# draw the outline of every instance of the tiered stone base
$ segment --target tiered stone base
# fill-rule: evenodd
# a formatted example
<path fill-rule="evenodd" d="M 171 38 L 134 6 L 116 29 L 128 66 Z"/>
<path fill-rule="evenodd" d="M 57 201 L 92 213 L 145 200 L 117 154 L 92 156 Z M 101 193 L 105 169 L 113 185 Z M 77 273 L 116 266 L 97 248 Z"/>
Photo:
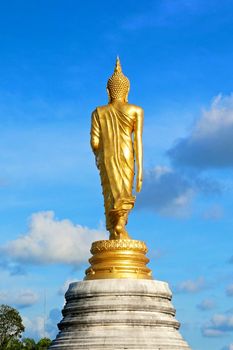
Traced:
<path fill-rule="evenodd" d="M 50 348 L 52 350 L 62 350 L 66 349 L 75 350 L 107 350 L 134 349 L 143 350 L 147 349 L 154 350 L 191 350 L 178 331 L 180 326 L 174 317 L 176 312 L 171 303 L 171 299 L 172 295 L 167 283 L 158 281 L 138 279 L 105 279 L 99 280 L 84 281 L 71 284 L 66 294 L 66 304 L 63 310 L 63 320 L 57 325 L 60 331 L 57 337 L 53 342 Z"/>

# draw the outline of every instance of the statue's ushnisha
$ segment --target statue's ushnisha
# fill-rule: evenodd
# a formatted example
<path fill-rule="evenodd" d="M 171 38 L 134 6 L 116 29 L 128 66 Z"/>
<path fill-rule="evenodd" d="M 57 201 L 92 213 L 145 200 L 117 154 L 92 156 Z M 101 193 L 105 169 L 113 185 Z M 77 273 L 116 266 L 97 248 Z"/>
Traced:
<path fill-rule="evenodd" d="M 136 198 L 132 195 L 135 171 L 134 163 L 136 158 L 137 173 L 136 188 L 137 193 L 141 190 L 142 182 L 142 139 L 143 117 L 143 108 L 128 103 L 128 95 L 130 87 L 130 83 L 128 79 L 122 72 L 121 66 L 119 58 L 117 58 L 115 69 L 107 84 L 107 90 L 109 97 L 109 101 L 108 105 L 97 107 L 92 114 L 91 137 L 91 145 L 96 158 L 96 163 L 100 173 L 101 181 L 103 190 L 106 220 L 106 227 L 110 234 L 110 239 L 130 239 L 125 227 L 128 219 L 128 215 L 133 206 Z"/>

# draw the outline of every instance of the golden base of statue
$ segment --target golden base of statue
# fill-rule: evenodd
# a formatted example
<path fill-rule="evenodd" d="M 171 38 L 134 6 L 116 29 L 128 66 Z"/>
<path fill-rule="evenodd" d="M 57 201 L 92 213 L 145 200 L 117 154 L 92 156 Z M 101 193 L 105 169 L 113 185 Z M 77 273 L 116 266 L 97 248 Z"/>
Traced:
<path fill-rule="evenodd" d="M 146 266 L 149 260 L 146 256 L 148 250 L 145 243 L 141 241 L 125 239 L 126 240 L 104 240 L 93 242 L 91 252 L 93 255 L 89 261 L 91 265 L 86 271 L 86 275 L 85 280 L 108 279 L 130 278 L 131 279 L 152 279 L 152 271 Z"/>

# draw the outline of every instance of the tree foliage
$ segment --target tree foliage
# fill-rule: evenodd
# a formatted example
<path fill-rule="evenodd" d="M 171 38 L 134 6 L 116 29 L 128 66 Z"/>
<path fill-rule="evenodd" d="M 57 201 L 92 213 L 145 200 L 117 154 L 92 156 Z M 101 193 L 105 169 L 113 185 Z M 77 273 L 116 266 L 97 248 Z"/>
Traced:
<path fill-rule="evenodd" d="M 34 339 L 30 338 L 24 338 L 22 341 L 22 347 L 26 350 L 35 350 L 37 349 L 37 345 Z"/>
<path fill-rule="evenodd" d="M 34 339 L 29 338 L 25 338 L 21 340 L 17 339 L 12 339 L 5 345 L 0 346 L 0 350 L 48 350 L 48 349 L 52 342 L 51 340 L 47 338 L 43 338 L 41 339 L 36 343 Z"/>
<path fill-rule="evenodd" d="M 13 345 L 14 341 L 17 341 L 21 336 L 25 328 L 24 327 L 21 316 L 17 310 L 7 305 L 2 304 L 0 307 L 0 349 L 6 348 L 6 350 L 8 345 L 11 341 L 12 345 L 12 349 L 14 349 Z"/>
<path fill-rule="evenodd" d="M 22 349 L 21 342 L 17 339 L 11 339 L 5 347 L 1 348 L 1 350 L 3 349 L 4 350 L 20 350 Z"/>
<path fill-rule="evenodd" d="M 48 348 L 51 344 L 52 343 L 50 339 L 48 338 L 42 338 L 37 344 L 37 349 L 40 350 L 47 350 Z"/>
<path fill-rule="evenodd" d="M 25 329 L 23 324 L 22 319 L 18 311 L 10 306 L 4 305 L 0 305 L 0 350 L 47 350 L 49 346 L 50 346 L 52 342 L 49 338 L 44 338 L 40 339 L 37 343 L 34 339 L 30 338 L 26 338 L 20 339 Z"/>

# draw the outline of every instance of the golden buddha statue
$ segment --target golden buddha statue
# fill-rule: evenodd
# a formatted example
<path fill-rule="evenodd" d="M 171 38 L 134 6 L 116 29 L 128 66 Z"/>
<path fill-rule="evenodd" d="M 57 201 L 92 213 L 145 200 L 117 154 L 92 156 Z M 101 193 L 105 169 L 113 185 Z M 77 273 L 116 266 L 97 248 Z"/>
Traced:
<path fill-rule="evenodd" d="M 91 135 L 91 146 L 96 158 L 96 163 L 100 173 L 102 187 L 103 191 L 106 221 L 106 227 L 110 234 L 110 239 L 130 239 L 125 227 L 127 223 L 129 213 L 134 206 L 135 198 L 132 193 L 134 180 L 135 170 L 134 164 L 136 159 L 137 172 L 136 187 L 136 191 L 140 192 L 142 184 L 142 140 L 143 118 L 143 108 L 128 103 L 128 95 L 130 87 L 130 83 L 128 79 L 122 72 L 121 66 L 119 58 L 117 58 L 115 69 L 107 84 L 107 90 L 109 97 L 109 101 L 108 105 L 97 107 L 92 114 Z"/>
<path fill-rule="evenodd" d="M 92 256 L 89 260 L 90 266 L 86 271 L 86 275 L 85 280 L 116 278 L 152 279 L 152 271 L 146 266 L 149 261 L 146 255 L 147 251 L 146 244 L 142 241 L 130 239 L 125 227 L 127 223 L 129 213 L 134 206 L 135 198 L 133 194 L 133 189 L 135 170 L 135 161 L 137 166 L 136 189 L 137 193 L 141 190 L 142 182 L 142 144 L 143 112 L 142 108 L 128 103 L 128 96 L 130 85 L 128 78 L 123 74 L 119 58 L 117 58 L 115 69 L 107 84 L 107 90 L 109 97 L 109 101 L 108 105 L 97 107 L 92 114 L 91 135 L 91 145 L 96 159 L 96 163 L 100 173 L 102 187 L 103 191 L 106 221 L 106 227 L 110 234 L 110 239 L 93 242 L 91 249 Z"/>

